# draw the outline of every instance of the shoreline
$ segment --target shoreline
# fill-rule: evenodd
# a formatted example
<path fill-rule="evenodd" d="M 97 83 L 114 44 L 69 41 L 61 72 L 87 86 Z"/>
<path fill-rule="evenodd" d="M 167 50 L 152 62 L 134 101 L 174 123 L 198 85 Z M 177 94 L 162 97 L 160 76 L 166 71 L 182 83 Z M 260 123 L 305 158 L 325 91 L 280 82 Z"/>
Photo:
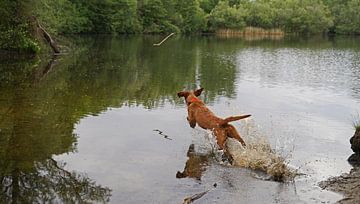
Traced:
<path fill-rule="evenodd" d="M 345 204 L 360 203 L 360 167 L 358 166 L 351 169 L 352 170 L 348 173 L 344 173 L 339 176 L 335 177 L 332 177 L 326 180 L 319 183 L 319 187 L 323 188 L 322 189 L 338 193 L 339 193 L 344 196 L 343 197 L 342 199 L 336 202 L 337 203 Z"/>

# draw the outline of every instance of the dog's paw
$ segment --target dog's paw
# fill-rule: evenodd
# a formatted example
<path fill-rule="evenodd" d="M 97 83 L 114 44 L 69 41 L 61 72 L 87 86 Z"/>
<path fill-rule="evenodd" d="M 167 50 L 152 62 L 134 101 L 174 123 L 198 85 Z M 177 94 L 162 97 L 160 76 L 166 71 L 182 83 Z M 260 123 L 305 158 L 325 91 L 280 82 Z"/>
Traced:
<path fill-rule="evenodd" d="M 222 162 L 226 163 L 227 161 L 231 166 L 233 163 L 233 158 L 230 157 L 225 154 L 222 154 L 222 159 L 221 157 Z"/>

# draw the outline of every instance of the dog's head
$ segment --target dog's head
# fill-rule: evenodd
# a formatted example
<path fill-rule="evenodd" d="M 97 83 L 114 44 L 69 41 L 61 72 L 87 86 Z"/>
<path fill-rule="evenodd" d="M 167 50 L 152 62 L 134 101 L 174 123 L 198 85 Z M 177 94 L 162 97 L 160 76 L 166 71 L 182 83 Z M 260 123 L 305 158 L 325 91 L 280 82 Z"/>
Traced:
<path fill-rule="evenodd" d="M 187 104 L 188 105 L 190 105 L 193 100 L 200 100 L 196 98 L 198 97 L 196 96 L 200 96 L 204 88 L 199 88 L 201 89 L 198 89 L 194 91 L 182 91 L 177 93 L 178 97 L 184 97 Z"/>

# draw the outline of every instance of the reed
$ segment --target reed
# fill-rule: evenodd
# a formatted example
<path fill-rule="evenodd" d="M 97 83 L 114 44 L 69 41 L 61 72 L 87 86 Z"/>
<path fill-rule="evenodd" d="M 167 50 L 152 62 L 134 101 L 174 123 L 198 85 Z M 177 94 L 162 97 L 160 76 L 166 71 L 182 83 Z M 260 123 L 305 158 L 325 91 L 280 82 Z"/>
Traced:
<path fill-rule="evenodd" d="M 285 33 L 280 29 L 279 28 L 267 29 L 255 27 L 247 27 L 242 30 L 230 29 L 220 29 L 216 31 L 216 35 L 220 37 L 241 37 L 250 40 L 272 39 L 281 39 L 284 37 Z"/>
<path fill-rule="evenodd" d="M 353 115 L 352 117 L 352 121 L 353 127 L 354 127 L 356 131 L 360 131 L 360 115 L 358 112 L 357 115 Z"/>
<path fill-rule="evenodd" d="M 353 125 L 356 131 L 360 131 L 360 118 L 359 118 L 355 120 L 354 119 Z"/>

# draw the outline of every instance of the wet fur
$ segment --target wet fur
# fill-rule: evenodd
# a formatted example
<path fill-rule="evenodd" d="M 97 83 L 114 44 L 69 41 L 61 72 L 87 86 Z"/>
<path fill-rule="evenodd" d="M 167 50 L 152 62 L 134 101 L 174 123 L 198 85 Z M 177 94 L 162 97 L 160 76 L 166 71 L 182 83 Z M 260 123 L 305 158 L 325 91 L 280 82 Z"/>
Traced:
<path fill-rule="evenodd" d="M 189 123 L 190 127 L 194 128 L 198 124 L 201 128 L 206 129 L 212 130 L 213 133 L 216 138 L 218 146 L 222 149 L 227 153 L 225 146 L 225 142 L 228 137 L 234 138 L 240 142 L 243 146 L 247 146 L 244 141 L 233 125 L 227 123 L 233 121 L 238 120 L 249 117 L 252 115 L 233 116 L 223 119 L 218 117 L 211 111 L 206 106 L 203 101 L 197 98 L 203 90 L 203 88 L 197 90 L 193 91 L 183 91 L 178 93 L 178 97 L 184 97 L 186 102 L 188 111 L 188 115 L 187 119 Z"/>

